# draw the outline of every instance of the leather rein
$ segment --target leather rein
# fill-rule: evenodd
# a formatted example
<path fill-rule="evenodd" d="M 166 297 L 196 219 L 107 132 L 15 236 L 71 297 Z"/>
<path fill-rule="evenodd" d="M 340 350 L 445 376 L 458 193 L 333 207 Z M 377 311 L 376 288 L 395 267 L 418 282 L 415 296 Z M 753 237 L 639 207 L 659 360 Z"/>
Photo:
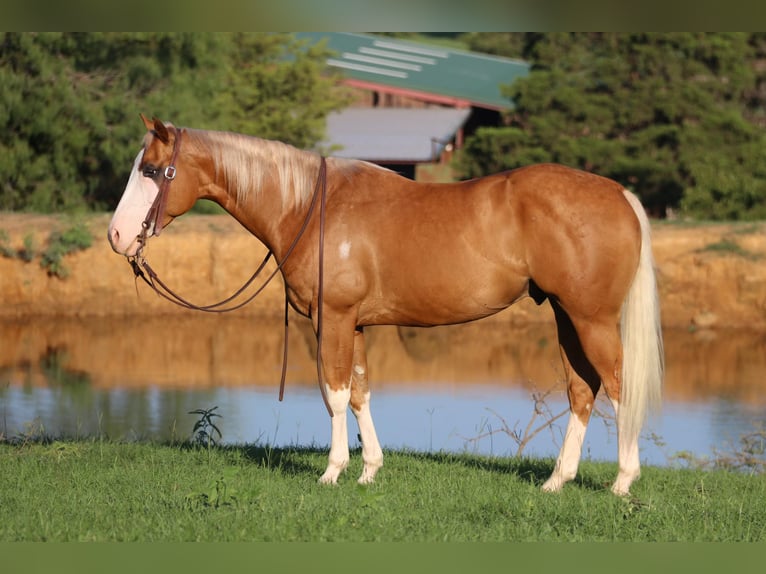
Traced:
<path fill-rule="evenodd" d="M 286 252 L 282 260 L 254 293 L 241 302 L 229 305 L 237 298 L 257 279 L 273 254 L 270 249 L 250 278 L 233 294 L 219 302 L 207 305 L 197 305 L 180 296 L 163 282 L 142 254 L 151 229 L 153 235 L 159 236 L 162 230 L 170 184 L 175 179 L 177 171 L 175 166 L 179 152 L 183 130 L 176 130 L 176 137 L 169 165 L 163 171 L 163 178 L 157 195 L 142 224 L 142 231 L 138 236 L 139 248 L 136 255 L 127 258 L 137 279 L 141 279 L 158 295 L 179 306 L 189 309 L 211 313 L 223 313 L 240 309 L 256 298 L 282 269 L 307 229 L 317 203 L 320 202 L 319 224 L 318 291 L 317 324 L 317 375 L 320 392 L 329 415 L 333 415 L 322 380 L 321 357 L 323 323 L 322 319 L 324 272 L 324 242 L 327 171 L 326 158 L 321 156 L 319 171 L 311 202 L 301 227 Z M 288 340 L 288 316 L 289 304 L 285 288 L 283 359 L 279 393 L 279 401 L 283 401 L 287 366 Z"/>

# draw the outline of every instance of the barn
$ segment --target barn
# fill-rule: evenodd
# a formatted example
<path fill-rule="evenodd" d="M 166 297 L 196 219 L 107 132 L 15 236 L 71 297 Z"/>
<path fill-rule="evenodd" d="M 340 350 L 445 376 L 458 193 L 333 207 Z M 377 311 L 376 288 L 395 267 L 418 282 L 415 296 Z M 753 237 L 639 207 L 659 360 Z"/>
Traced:
<path fill-rule="evenodd" d="M 342 71 L 343 83 L 353 89 L 356 97 L 352 106 L 328 116 L 327 139 L 321 146 L 336 156 L 363 159 L 395 170 L 412 179 L 449 179 L 449 161 L 454 150 L 460 148 L 465 137 L 483 125 L 498 125 L 502 112 L 513 107 L 513 102 L 503 94 L 502 87 L 529 73 L 530 65 L 522 61 L 367 34 L 315 32 L 295 34 L 298 38 L 313 43 L 323 42 L 334 53 L 327 61 L 328 66 Z"/>

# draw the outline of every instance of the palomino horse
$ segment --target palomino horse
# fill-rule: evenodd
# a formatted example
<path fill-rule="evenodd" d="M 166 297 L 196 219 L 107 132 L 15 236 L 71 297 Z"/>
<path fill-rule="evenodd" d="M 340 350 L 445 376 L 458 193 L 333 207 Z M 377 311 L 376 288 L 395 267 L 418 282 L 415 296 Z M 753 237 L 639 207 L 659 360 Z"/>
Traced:
<path fill-rule="evenodd" d="M 541 164 L 454 184 L 419 184 L 367 162 L 321 156 L 280 143 L 237 134 L 181 128 L 142 117 L 148 130 L 107 234 L 114 250 L 136 262 L 146 241 L 204 197 L 219 204 L 270 249 L 278 263 L 291 307 L 311 319 L 320 342 L 320 382 L 331 417 L 331 443 L 328 466 L 319 481 L 334 484 L 349 461 L 346 413 L 349 405 L 358 422 L 362 445 L 363 470 L 358 482 L 371 483 L 384 459 L 372 420 L 363 328 L 372 325 L 434 326 L 472 321 L 497 313 L 529 294 L 539 305 L 547 299 L 553 308 L 567 381 L 570 415 L 560 454 L 544 490 L 557 491 L 576 475 L 584 436 L 597 392 L 603 386 L 617 414 L 619 470 L 612 491 L 623 496 L 640 473 L 638 437 L 647 413 L 660 402 L 663 361 L 658 301 L 648 219 L 637 198 L 614 181 L 559 165 Z M 324 186 L 320 210 L 311 213 L 321 182 Z"/>

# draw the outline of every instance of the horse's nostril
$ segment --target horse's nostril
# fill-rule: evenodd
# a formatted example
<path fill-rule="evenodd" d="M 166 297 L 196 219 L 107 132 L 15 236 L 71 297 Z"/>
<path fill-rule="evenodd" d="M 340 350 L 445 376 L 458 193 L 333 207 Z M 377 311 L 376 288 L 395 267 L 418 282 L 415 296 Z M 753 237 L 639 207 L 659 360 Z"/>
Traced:
<path fill-rule="evenodd" d="M 114 228 L 110 230 L 108 234 L 108 238 L 112 246 L 115 246 L 119 240 L 120 236 L 119 231 L 115 228 Z"/>

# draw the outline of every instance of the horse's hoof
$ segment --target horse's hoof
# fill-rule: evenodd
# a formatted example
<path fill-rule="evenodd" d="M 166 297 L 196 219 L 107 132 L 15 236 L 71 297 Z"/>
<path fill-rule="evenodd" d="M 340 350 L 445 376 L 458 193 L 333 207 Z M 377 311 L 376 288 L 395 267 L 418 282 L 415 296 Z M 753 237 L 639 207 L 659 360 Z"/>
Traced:
<path fill-rule="evenodd" d="M 563 487 L 564 482 L 556 478 L 551 477 L 541 487 L 542 491 L 551 493 L 560 492 Z"/>

